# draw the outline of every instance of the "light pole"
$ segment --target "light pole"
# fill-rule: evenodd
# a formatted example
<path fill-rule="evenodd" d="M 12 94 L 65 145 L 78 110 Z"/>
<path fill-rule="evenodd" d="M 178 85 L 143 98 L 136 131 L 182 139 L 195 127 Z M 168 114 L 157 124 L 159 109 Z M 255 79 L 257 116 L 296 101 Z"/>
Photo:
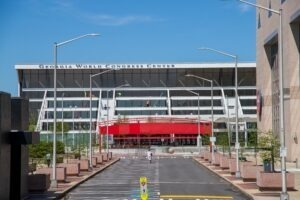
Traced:
<path fill-rule="evenodd" d="M 99 73 L 90 75 L 90 125 L 89 130 L 90 128 L 89 133 L 89 166 L 92 170 L 93 167 L 92 162 L 92 78 L 103 74 L 114 70 L 115 69 L 110 69 L 103 71 Z M 102 145 L 100 144 L 99 144 L 100 146 Z M 101 154 L 101 151 L 100 152 Z"/>
<path fill-rule="evenodd" d="M 238 57 L 237 55 L 233 55 L 222 51 L 211 48 L 199 48 L 199 50 L 206 50 L 218 53 L 232 58 L 235 60 L 235 109 L 235 124 L 236 140 L 235 144 L 236 154 L 236 172 L 235 174 L 237 178 L 240 178 L 241 176 L 240 170 L 239 155 L 240 144 L 239 143 L 239 137 L 238 118 L 238 69 L 237 67 Z"/>
<path fill-rule="evenodd" d="M 279 84 L 280 90 L 279 88 L 280 98 L 280 149 L 281 165 L 282 183 L 282 189 L 280 197 L 281 200 L 288 200 L 289 196 L 287 192 L 286 177 L 286 154 L 287 152 L 285 144 L 285 136 L 284 115 L 284 106 L 283 85 L 283 36 L 282 13 L 282 9 L 276 10 L 272 9 L 259 5 L 242 0 L 238 0 L 241 2 L 255 7 L 264 10 L 274 13 L 278 15 L 279 15 L 279 31 L 278 35 L 279 57 Z"/>
<path fill-rule="evenodd" d="M 216 162 L 215 161 L 214 153 L 215 147 L 215 142 L 216 140 L 214 136 L 214 121 L 213 104 L 213 80 L 208 79 L 195 75 L 191 74 L 187 74 L 184 76 L 188 77 L 192 77 L 203 80 L 204 81 L 206 81 L 210 83 L 211 85 L 211 109 L 212 131 L 211 141 L 212 143 L 212 163 Z"/>
<path fill-rule="evenodd" d="M 200 155 L 202 144 L 201 140 L 200 125 L 200 94 L 190 90 L 186 90 L 186 91 L 191 93 L 195 95 L 197 95 L 198 105 L 198 121 L 197 125 L 198 133 L 197 143 L 199 148 L 199 153 Z"/>
<path fill-rule="evenodd" d="M 56 172 L 56 133 L 57 111 L 57 88 L 56 84 L 57 80 L 56 74 L 57 68 L 57 51 L 58 47 L 62 46 L 69 43 L 82 38 L 90 36 L 97 36 L 100 34 L 90 33 L 92 34 L 88 34 L 82 35 L 66 41 L 58 43 L 56 41 L 54 44 L 54 110 L 53 135 L 53 155 L 52 162 L 53 160 L 52 166 L 53 170 L 52 175 L 51 186 L 52 188 L 56 188 L 57 187 Z"/>
<path fill-rule="evenodd" d="M 229 157 L 231 158 L 231 140 L 230 133 L 230 129 L 229 124 L 230 126 L 229 117 L 229 107 L 228 103 L 229 99 L 227 95 L 226 96 L 226 101 L 227 115 L 227 128 L 228 136 L 227 134 L 228 138 L 229 153 Z"/>
<path fill-rule="evenodd" d="M 109 136 L 108 132 L 108 128 L 109 114 L 109 107 L 108 103 L 109 103 L 108 99 L 109 95 L 108 95 L 110 91 L 113 91 L 111 90 L 107 90 L 107 105 L 106 103 L 107 115 L 106 130 L 106 136 L 107 136 L 106 140 L 107 138 L 106 142 L 106 146 L 107 156 L 110 156 L 108 155 L 109 151 L 109 143 L 108 134 Z M 130 86 L 130 84 L 128 83 L 121 85 L 113 89 L 117 89 L 118 88 Z"/>

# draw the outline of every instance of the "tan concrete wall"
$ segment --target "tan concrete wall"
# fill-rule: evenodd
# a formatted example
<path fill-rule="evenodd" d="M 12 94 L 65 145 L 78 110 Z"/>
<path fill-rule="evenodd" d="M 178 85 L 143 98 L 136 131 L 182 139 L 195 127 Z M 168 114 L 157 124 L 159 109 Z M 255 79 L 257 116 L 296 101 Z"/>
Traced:
<path fill-rule="evenodd" d="M 293 35 L 292 29 L 290 24 L 291 16 L 300 10 L 300 0 L 286 0 L 282 5 L 280 0 L 257 0 L 257 4 L 269 7 L 269 1 L 271 1 L 271 8 L 276 10 L 283 9 L 283 69 L 284 73 L 283 74 L 284 88 L 290 88 L 290 95 L 285 97 L 285 111 L 284 118 L 285 122 L 286 144 L 288 148 L 288 161 L 292 161 L 297 158 L 300 159 L 300 92 L 299 75 L 300 77 L 299 68 L 299 52 L 297 48 L 297 44 Z M 258 128 L 263 131 L 270 129 L 272 129 L 272 107 L 271 93 L 272 95 L 271 86 L 271 74 L 270 65 L 264 48 L 264 44 L 266 40 L 273 32 L 278 31 L 279 25 L 279 16 L 273 12 L 272 17 L 268 17 L 268 11 L 261 10 L 257 10 L 257 21 L 259 12 L 260 13 L 261 27 L 257 31 L 256 47 L 257 51 L 257 87 L 262 93 L 264 100 L 262 111 L 262 116 L 261 121 L 258 122 Z M 299 138 L 299 144 L 296 144 L 294 137 Z"/>

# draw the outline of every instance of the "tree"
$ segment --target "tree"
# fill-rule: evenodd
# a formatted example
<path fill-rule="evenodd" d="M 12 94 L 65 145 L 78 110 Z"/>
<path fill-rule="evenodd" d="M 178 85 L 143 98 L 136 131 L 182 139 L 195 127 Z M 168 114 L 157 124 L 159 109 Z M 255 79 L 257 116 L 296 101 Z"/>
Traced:
<path fill-rule="evenodd" d="M 229 147 L 228 134 L 229 133 L 225 132 L 223 133 L 218 133 L 216 136 L 216 145 L 218 145 L 222 146 L 222 148 L 223 152 L 225 152 L 225 148 L 226 149 L 230 151 Z"/>
<path fill-rule="evenodd" d="M 263 133 L 259 134 L 258 139 L 258 146 L 261 150 L 259 153 L 260 156 L 264 163 L 265 162 L 272 162 L 272 170 L 275 171 L 274 168 L 274 164 L 279 161 L 280 155 L 279 148 L 280 150 L 280 142 L 278 136 L 274 135 L 272 131 L 270 131 Z"/>
<path fill-rule="evenodd" d="M 30 113 L 29 120 L 29 122 L 28 131 L 32 131 L 31 132 L 35 131 L 37 122 L 37 120 L 33 113 Z"/>

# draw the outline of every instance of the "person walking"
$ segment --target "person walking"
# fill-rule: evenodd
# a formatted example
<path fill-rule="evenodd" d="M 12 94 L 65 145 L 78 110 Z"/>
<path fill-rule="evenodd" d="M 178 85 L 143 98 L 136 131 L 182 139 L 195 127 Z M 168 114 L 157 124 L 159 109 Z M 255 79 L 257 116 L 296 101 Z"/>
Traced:
<path fill-rule="evenodd" d="M 51 155 L 52 154 L 48 153 L 46 155 L 46 160 L 48 168 L 50 167 L 51 159 Z"/>
<path fill-rule="evenodd" d="M 152 150 L 148 149 L 147 154 L 147 158 L 149 161 L 150 164 L 152 161 L 152 156 L 153 156 L 151 151 Z"/>

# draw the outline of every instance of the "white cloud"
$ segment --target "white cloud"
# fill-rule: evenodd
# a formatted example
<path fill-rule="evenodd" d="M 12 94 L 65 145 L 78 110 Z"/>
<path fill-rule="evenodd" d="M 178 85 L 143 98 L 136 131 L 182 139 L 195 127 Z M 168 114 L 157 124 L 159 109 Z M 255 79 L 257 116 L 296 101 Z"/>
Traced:
<path fill-rule="evenodd" d="M 250 11 L 251 9 L 255 9 L 256 8 L 252 6 L 245 3 L 240 2 L 239 9 L 242 13 L 244 13 Z M 254 4 L 257 2 L 254 0 L 248 0 L 246 1 Z"/>
<path fill-rule="evenodd" d="M 134 15 L 118 16 L 102 14 L 82 14 L 81 17 L 90 22 L 97 25 L 110 26 L 119 26 L 131 24 L 136 23 L 154 22 L 157 21 L 164 21 L 163 19 L 155 18 L 150 16 L 138 15 Z"/>
<path fill-rule="evenodd" d="M 249 11 L 251 9 L 250 5 L 244 4 L 240 4 L 239 7 L 240 11 L 244 13 Z"/>

